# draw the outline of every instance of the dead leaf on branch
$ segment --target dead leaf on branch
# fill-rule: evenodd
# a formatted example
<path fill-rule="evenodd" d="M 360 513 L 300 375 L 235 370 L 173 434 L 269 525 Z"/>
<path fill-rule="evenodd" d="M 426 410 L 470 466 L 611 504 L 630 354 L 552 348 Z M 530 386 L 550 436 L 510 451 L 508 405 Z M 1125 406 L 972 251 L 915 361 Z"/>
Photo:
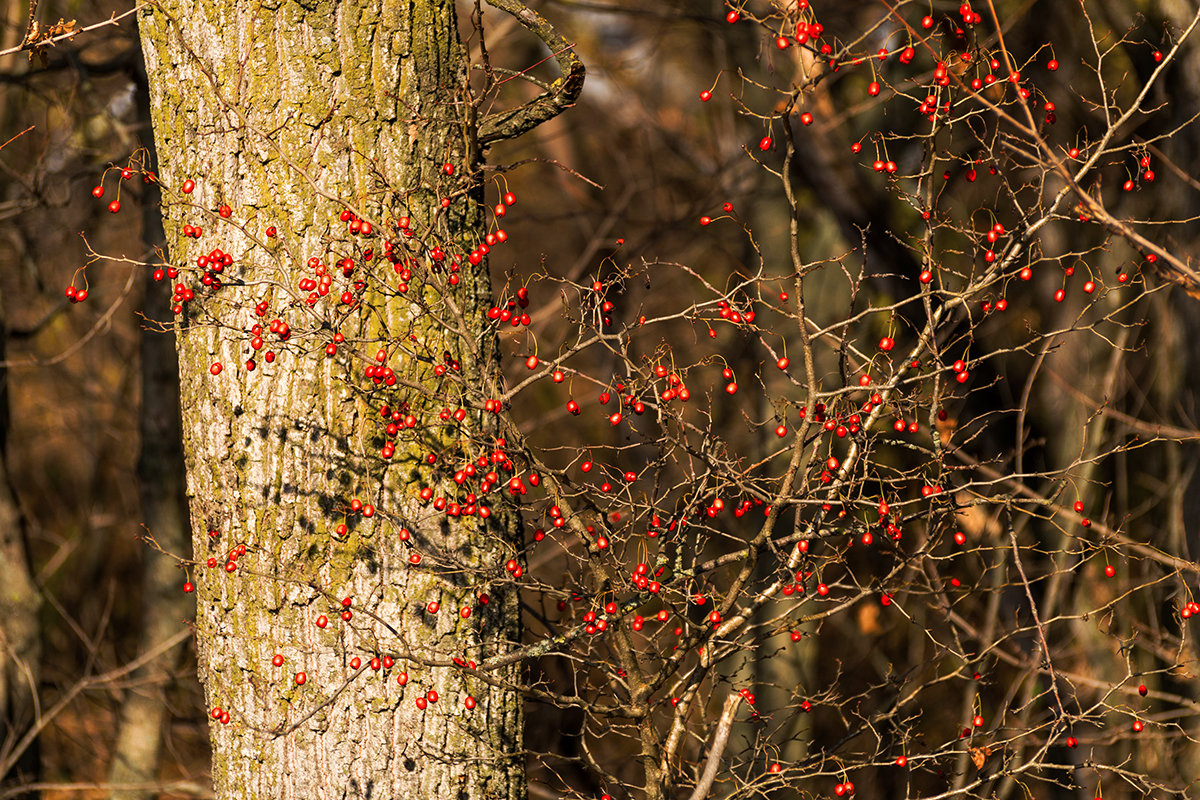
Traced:
<path fill-rule="evenodd" d="M 968 748 L 969 755 L 976 769 L 982 769 L 987 759 L 993 752 L 990 746 L 985 746 L 977 748 L 975 747 Z"/>
<path fill-rule="evenodd" d="M 53 40 L 59 37 L 69 35 L 73 36 L 78 33 L 75 19 L 67 21 L 60 17 L 58 22 L 44 28 L 35 20 L 30 21 L 28 31 L 22 46 L 29 51 L 28 56 L 31 61 L 36 56 L 43 68 L 48 64 L 48 53 L 49 47 L 53 46 Z"/>
<path fill-rule="evenodd" d="M 949 417 L 943 420 L 939 414 L 936 420 L 935 425 L 937 429 L 941 443 L 943 447 L 948 447 L 957 428 L 958 424 L 957 418 Z"/>

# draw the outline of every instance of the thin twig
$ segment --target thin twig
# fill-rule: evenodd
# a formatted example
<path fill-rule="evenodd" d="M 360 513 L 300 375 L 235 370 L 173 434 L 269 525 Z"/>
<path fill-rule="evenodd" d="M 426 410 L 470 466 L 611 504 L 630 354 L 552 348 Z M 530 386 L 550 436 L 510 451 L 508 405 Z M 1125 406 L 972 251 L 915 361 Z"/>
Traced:
<path fill-rule="evenodd" d="M 55 45 L 59 42 L 71 39 L 83 33 L 90 32 L 99 28 L 117 24 L 123 19 L 136 13 L 146 7 L 147 3 L 140 3 L 134 7 L 119 14 L 114 13 L 110 18 L 76 30 L 43 40 L 28 42 L 0 51 L 0 56 L 3 56 L 50 45 Z"/>

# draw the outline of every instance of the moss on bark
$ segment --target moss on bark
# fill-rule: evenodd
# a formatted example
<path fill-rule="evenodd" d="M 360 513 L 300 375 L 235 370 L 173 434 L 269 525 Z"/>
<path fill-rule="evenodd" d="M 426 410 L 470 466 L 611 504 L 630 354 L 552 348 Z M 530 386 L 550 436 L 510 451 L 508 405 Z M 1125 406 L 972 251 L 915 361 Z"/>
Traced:
<path fill-rule="evenodd" d="M 415 480 L 438 485 L 424 458 L 427 447 L 459 440 L 431 432 L 426 443 L 399 444 L 390 464 L 379 458 L 378 404 L 354 354 L 370 356 L 378 347 L 454 353 L 468 376 L 490 368 L 486 346 L 473 355 L 462 339 L 479 341 L 486 272 L 465 263 L 456 303 L 468 328 L 453 333 L 427 312 L 430 305 L 450 314 L 443 297 L 425 296 L 425 307 L 371 279 L 361 291 L 361 310 L 338 309 L 335 291 L 311 311 L 295 288 L 314 255 L 333 268 L 338 258 L 364 255 L 350 244 L 338 212 L 347 207 L 379 226 L 394 214 L 410 215 L 424 235 L 460 252 L 481 238 L 482 213 L 469 182 L 455 177 L 452 208 L 442 211 L 438 202 L 452 182 L 439 169 L 449 161 L 462 172 L 470 129 L 464 97 L 466 57 L 457 37 L 453 3 L 350 0 L 259 5 L 212 0 L 194 4 L 163 0 L 139 17 L 152 101 L 171 261 L 182 268 L 216 247 L 234 256 L 216 293 L 199 288 L 180 319 L 179 348 L 188 490 L 197 558 L 216 557 L 216 569 L 199 568 L 197 621 L 201 676 L 210 706 L 230 711 L 230 724 L 213 723 L 214 781 L 219 798 L 360 796 L 401 797 L 521 798 L 524 794 L 520 698 L 513 692 L 484 686 L 464 670 L 419 662 L 495 651 L 517 637 L 516 603 L 502 598 L 468 624 L 455 612 L 475 602 L 475 577 L 502 564 L 512 545 L 503 515 L 448 521 L 430 516 L 417 501 Z M 431 365 L 406 354 L 394 369 L 428 388 L 402 393 L 423 426 L 437 419 Z M 251 349 L 252 325 L 288 321 L 294 334 L 285 342 L 265 331 L 262 351 Z M 397 531 L 407 525 L 426 561 L 413 568 Z M 338 359 L 324 356 L 334 320 L 347 340 Z M 379 509 L 370 519 L 347 512 L 353 496 Z M 231 573 L 223 569 L 229 551 L 241 543 L 248 549 Z M 413 700 L 433 688 L 442 700 L 421 712 Z M 393 669 L 374 671 L 364 665 L 386 654 L 398 659 Z M 341 597 L 353 597 L 352 620 L 340 620 Z M 185 223 L 204 227 L 200 240 L 182 236 Z M 344 518 L 351 531 L 345 538 L 330 535 Z M 444 607 L 436 616 L 422 610 L 431 598 Z M 228 220 L 213 213 L 223 203 L 234 209 Z M 178 190 L 188 177 L 197 183 L 190 196 Z M 466 693 L 479 699 L 473 712 L 463 708 Z M 492 676 L 515 682 L 512 670 Z"/>

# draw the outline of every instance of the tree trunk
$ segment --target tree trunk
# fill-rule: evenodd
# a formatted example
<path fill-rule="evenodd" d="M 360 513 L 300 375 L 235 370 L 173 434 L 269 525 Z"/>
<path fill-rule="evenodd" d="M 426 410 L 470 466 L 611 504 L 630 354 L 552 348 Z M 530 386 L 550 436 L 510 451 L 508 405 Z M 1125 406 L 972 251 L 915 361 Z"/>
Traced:
<path fill-rule="evenodd" d="M 0 790 L 35 782 L 40 778 L 40 749 L 38 737 L 23 745 L 23 741 L 40 722 L 39 694 L 42 654 L 40 622 L 41 595 L 34 578 L 27 541 L 25 522 L 9 479 L 7 440 L 10 422 L 9 403 L 9 371 L 0 368 Z M 4 360 L 7 352 L 7 309 L 0 301 L 0 360 Z M 40 793 L 31 792 L 28 797 L 39 797 Z"/>
<path fill-rule="evenodd" d="M 30 571 L 23 522 L 9 483 L 4 448 L 0 444 L 0 790 L 36 782 L 40 774 L 38 739 L 16 752 L 29 731 L 39 722 L 38 696 L 41 656 L 41 635 L 38 620 L 41 598 Z M 7 427 L 7 408 L 5 403 L 0 423 Z"/>
<path fill-rule="evenodd" d="M 187 482 L 196 557 L 198 666 L 209 706 L 229 712 L 228 723 L 212 722 L 213 778 L 217 798 L 521 798 L 524 794 L 521 708 L 515 667 L 475 672 L 451 660 L 482 662 L 519 640 L 516 594 L 499 580 L 514 549 L 510 514 L 450 516 L 418 500 L 421 487 L 454 498 L 443 466 L 491 455 L 496 446 L 480 407 L 495 374 L 483 303 L 491 296 L 485 266 L 462 258 L 456 287 L 437 266 L 477 246 L 483 235 L 481 193 L 465 58 L 450 0 L 404 3 L 355 0 L 267 3 L 165 0 L 140 16 L 171 260 L 196 296 L 177 317 Z M 216 291 L 200 285 L 195 260 L 215 247 L 233 256 Z M 413 272 L 411 294 L 402 294 L 383 254 L 385 229 Z M 379 412 L 385 404 L 416 420 L 415 427 L 386 437 Z M 327 269 L 333 280 L 328 296 L 321 296 L 295 287 Z M 373 224 L 373 235 L 352 236 L 339 215 L 345 209 Z M 395 387 L 362 376 L 364 365 L 394 368 Z M 438 421 L 441 407 L 468 409 L 461 423 Z M 411 217 L 410 238 L 390 224 L 400 216 Z M 422 711 L 416 701 L 432 689 L 441 697 Z M 199 240 L 183 236 L 184 223 L 203 227 Z M 352 510 L 354 497 L 376 509 L 371 516 Z M 397 442 L 394 457 L 380 457 L 384 440 Z M 337 332 L 345 337 L 334 356 L 325 355 Z M 276 318 L 290 326 L 286 334 L 266 330 Z M 370 659 L 387 657 L 396 665 L 373 670 Z M 451 374 L 435 379 L 435 364 Z"/>

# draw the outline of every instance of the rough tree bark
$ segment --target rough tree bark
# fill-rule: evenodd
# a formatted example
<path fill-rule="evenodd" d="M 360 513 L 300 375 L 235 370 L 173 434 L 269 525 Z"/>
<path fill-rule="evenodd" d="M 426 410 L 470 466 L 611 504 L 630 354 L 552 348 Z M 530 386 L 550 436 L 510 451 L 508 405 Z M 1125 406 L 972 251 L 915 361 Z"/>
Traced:
<path fill-rule="evenodd" d="M 581 67 L 560 79 L 536 102 L 477 122 L 467 88 L 467 61 L 451 0 L 313 0 L 258 3 L 163 0 L 140 15 L 171 264 L 182 266 L 217 247 L 234 257 L 215 293 L 180 273 L 197 295 L 177 319 L 187 483 L 196 556 L 198 665 L 209 705 L 230 712 L 228 724 L 212 723 L 213 778 L 218 798 L 520 798 L 525 792 L 517 666 L 475 672 L 452 664 L 453 657 L 483 663 L 519 640 L 517 597 L 499 581 L 514 543 L 511 519 L 499 510 L 490 517 L 434 515 L 415 496 L 422 485 L 446 494 L 446 478 L 425 457 L 477 459 L 496 447 L 480 406 L 495 389 L 491 337 L 483 333 L 490 288 L 485 264 L 462 263 L 461 283 L 443 296 L 435 287 L 430 249 L 466 253 L 484 237 L 479 170 L 482 143 L 524 131 L 571 103 L 582 82 Z M 382 232 L 402 240 L 386 221 L 407 215 L 421 249 L 409 296 L 367 277 L 381 260 Z M 385 401 L 419 421 L 414 439 L 383 460 L 379 410 Z M 296 287 L 316 257 L 336 276 L 332 293 L 311 308 Z M 361 375 L 381 348 L 401 382 L 383 391 Z M 433 370 L 447 352 L 460 366 L 458 382 L 442 385 L 452 396 L 433 397 Z M 338 214 L 347 209 L 373 223 L 376 237 L 353 239 Z M 443 406 L 470 411 L 456 430 L 437 424 Z M 537 15 L 515 8 L 524 26 L 544 37 Z M 292 328 L 286 340 L 264 329 L 277 317 Z M 349 281 L 333 265 L 348 257 L 359 265 Z M 422 711 L 414 701 L 433 688 L 442 699 Z M 378 509 L 372 517 L 351 513 L 352 497 Z M 235 571 L 224 570 L 230 549 L 246 545 Z M 336 358 L 324 354 L 336 331 L 346 337 Z M 252 327 L 263 325 L 263 349 L 251 349 Z M 371 658 L 395 657 L 393 669 L 372 669 Z M 186 222 L 204 227 L 199 241 L 181 233 Z M 343 287 L 357 295 L 355 304 L 337 304 Z M 342 598 L 351 598 L 353 619 L 342 621 Z M 233 208 L 227 219 L 214 212 L 224 202 Z M 424 611 L 431 599 L 442 605 L 440 614 Z M 196 191 L 180 193 L 189 177 Z"/>

